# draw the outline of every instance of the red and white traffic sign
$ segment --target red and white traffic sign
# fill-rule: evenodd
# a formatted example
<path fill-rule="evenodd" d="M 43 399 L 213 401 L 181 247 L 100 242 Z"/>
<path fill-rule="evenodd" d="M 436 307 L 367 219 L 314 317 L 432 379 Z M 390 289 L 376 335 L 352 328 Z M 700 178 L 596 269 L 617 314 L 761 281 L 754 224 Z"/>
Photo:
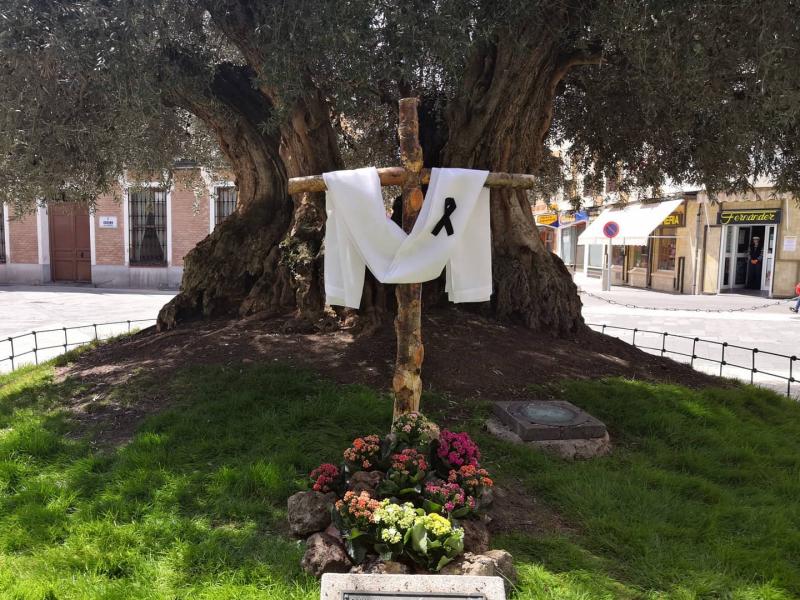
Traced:
<path fill-rule="evenodd" d="M 620 227 L 618 223 L 614 221 L 610 221 L 605 223 L 603 227 L 603 233 L 607 238 L 612 239 L 616 237 L 619 233 Z"/>

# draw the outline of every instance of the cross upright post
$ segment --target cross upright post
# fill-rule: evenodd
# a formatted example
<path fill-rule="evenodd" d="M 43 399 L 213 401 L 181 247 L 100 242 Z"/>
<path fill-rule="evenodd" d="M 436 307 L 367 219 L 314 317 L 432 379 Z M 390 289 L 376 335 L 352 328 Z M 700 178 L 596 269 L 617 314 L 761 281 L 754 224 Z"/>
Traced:
<path fill-rule="evenodd" d="M 418 411 L 422 389 L 421 370 L 424 354 L 421 329 L 422 287 L 420 283 L 401 284 L 396 287 L 397 313 L 395 320 L 396 344 L 396 359 L 393 381 L 394 403 L 393 415 L 394 419 L 403 414 Z M 398 128 L 401 162 L 407 174 L 402 185 L 402 228 L 407 233 L 411 232 L 423 203 L 423 196 L 421 188 L 421 174 L 423 162 L 422 149 L 419 142 L 419 128 L 417 108 L 418 102 L 417 98 L 404 98 L 399 101 L 399 119 Z"/>

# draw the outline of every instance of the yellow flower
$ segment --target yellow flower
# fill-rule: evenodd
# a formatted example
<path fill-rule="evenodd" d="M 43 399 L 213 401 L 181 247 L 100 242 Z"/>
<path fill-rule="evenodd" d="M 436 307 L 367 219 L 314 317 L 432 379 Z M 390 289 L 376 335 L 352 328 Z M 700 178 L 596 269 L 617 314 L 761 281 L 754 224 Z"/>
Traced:
<path fill-rule="evenodd" d="M 420 517 L 425 528 L 437 536 L 448 534 L 452 531 L 452 525 L 448 519 L 436 513 L 432 513 L 424 516 L 425 517 Z"/>

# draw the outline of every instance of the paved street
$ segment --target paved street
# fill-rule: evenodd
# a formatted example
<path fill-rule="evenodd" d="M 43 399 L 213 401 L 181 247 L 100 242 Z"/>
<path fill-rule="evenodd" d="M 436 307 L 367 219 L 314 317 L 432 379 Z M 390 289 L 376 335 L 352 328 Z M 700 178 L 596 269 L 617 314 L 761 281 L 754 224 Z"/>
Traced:
<path fill-rule="evenodd" d="M 7 338 L 34 331 L 91 324 L 143 319 L 155 319 L 160 308 L 174 296 L 174 292 L 163 292 L 155 290 L 115 290 L 76 286 L 53 285 L 49 286 L 0 286 L 0 373 L 11 369 L 11 360 L 4 360 L 11 355 L 11 343 Z M 50 358 L 62 352 L 65 341 L 64 330 L 37 335 L 38 347 L 51 346 L 56 347 L 37 353 L 40 360 Z M 67 332 L 67 343 L 70 348 L 94 338 L 96 329 L 92 326 Z M 32 350 L 34 346 L 34 336 L 26 336 L 14 340 L 14 354 L 18 355 Z M 127 324 L 117 325 L 100 325 L 97 329 L 97 336 L 106 337 L 127 331 Z M 37 356 L 31 353 L 23 355 L 18 363 L 34 362 Z M 132 327 L 145 327 L 153 324 L 149 322 L 133 323 Z"/>
<path fill-rule="evenodd" d="M 790 355 L 800 355 L 800 316 L 789 311 L 790 302 L 742 294 L 682 296 L 625 287 L 613 286 L 611 292 L 600 292 L 600 280 L 576 276 L 576 282 L 582 290 L 583 314 L 588 323 L 641 329 L 700 338 L 759 350 L 755 358 L 757 369 L 763 373 L 755 373 L 754 382 L 785 393 L 787 383 L 767 374 L 772 373 L 786 377 L 789 373 L 788 359 L 771 356 L 768 352 Z M 752 366 L 753 352 L 728 347 L 724 359 L 730 364 L 723 368 L 722 375 L 749 380 L 750 372 L 729 365 Z M 697 342 L 694 353 L 699 357 L 721 359 L 722 345 Z M 666 349 L 692 355 L 693 340 L 666 337 Z M 659 355 L 663 340 L 661 335 L 637 332 L 636 344 L 655 347 Z M 719 365 L 708 361 L 696 360 L 695 367 L 709 373 L 720 374 Z M 608 328 L 605 332 L 631 342 L 633 332 Z M 800 380 L 800 361 L 795 361 L 793 375 Z M 667 356 L 688 362 L 689 358 L 667 352 Z M 793 385 L 793 395 L 800 396 L 800 382 Z"/>
<path fill-rule="evenodd" d="M 132 319 L 155 318 L 160 308 L 174 296 L 174 292 L 163 292 L 155 290 L 112 290 L 87 287 L 54 285 L 50 286 L 0 286 L 0 339 L 34 330 L 76 325 Z"/>

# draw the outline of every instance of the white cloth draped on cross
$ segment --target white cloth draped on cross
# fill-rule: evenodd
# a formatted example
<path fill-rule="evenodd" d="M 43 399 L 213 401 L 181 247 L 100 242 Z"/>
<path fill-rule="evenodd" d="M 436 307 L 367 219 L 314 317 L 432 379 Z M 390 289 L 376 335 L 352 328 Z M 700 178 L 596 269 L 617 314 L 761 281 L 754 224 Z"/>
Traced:
<path fill-rule="evenodd" d="M 359 308 L 367 266 L 379 282 L 396 284 L 425 282 L 435 279 L 446 269 L 446 287 L 449 299 L 454 302 L 472 302 L 489 301 L 492 290 L 489 190 L 483 186 L 489 171 L 458 169 L 433 169 L 427 193 L 412 231 L 409 235 L 387 216 L 381 192 L 381 185 L 377 170 L 371 167 L 323 174 L 327 190 L 326 203 L 327 221 L 325 239 L 325 288 L 327 304 Z"/>

